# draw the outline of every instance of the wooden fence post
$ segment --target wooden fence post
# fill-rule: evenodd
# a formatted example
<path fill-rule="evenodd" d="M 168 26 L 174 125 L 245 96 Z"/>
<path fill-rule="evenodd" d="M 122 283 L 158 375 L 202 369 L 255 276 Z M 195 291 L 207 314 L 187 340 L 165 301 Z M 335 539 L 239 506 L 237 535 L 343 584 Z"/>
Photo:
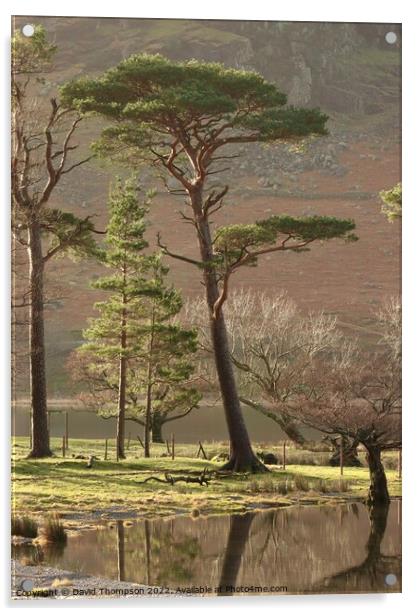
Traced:
<path fill-rule="evenodd" d="M 282 467 L 284 471 L 286 468 L 286 441 L 284 441 L 283 444 L 283 462 Z"/>
<path fill-rule="evenodd" d="M 107 460 L 108 458 L 108 440 L 106 437 L 105 442 L 105 447 L 104 460 Z"/>
<path fill-rule="evenodd" d="M 64 459 L 66 455 L 66 438 L 65 433 L 62 438 L 62 455 Z"/>
<path fill-rule="evenodd" d="M 172 449 L 171 453 L 172 459 L 173 461 L 175 457 L 175 438 L 173 433 L 172 432 L 171 439 L 171 444 L 172 442 L 171 451 Z"/>
<path fill-rule="evenodd" d="M 66 449 L 68 449 L 69 445 L 69 418 L 68 411 L 66 411 L 65 414 L 65 431 L 66 445 Z"/>
<path fill-rule="evenodd" d="M 340 442 L 339 456 L 340 460 L 340 475 L 343 475 L 343 437 L 341 437 Z"/>
<path fill-rule="evenodd" d="M 198 459 L 200 456 L 201 450 L 202 452 L 204 459 L 208 460 L 208 457 L 205 451 L 201 442 L 202 441 L 198 441 L 199 446 L 197 454 Z"/>

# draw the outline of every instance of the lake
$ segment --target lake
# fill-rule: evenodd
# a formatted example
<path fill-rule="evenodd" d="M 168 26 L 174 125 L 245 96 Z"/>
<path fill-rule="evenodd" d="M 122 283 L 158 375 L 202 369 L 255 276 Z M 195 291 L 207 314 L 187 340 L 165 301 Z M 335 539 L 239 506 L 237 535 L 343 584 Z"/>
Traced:
<path fill-rule="evenodd" d="M 67 570 L 187 592 L 203 592 L 209 594 L 225 594 L 258 593 L 275 594 L 393 592 L 401 592 L 401 500 L 393 500 L 388 509 L 377 509 L 371 513 L 362 503 L 316 506 L 297 506 L 224 516 L 198 517 L 181 516 L 169 519 L 141 520 L 127 523 L 122 520 L 100 523 L 100 529 L 82 531 L 80 535 L 70 536 L 65 548 L 14 548 L 14 557 L 30 556 L 41 562 Z"/>

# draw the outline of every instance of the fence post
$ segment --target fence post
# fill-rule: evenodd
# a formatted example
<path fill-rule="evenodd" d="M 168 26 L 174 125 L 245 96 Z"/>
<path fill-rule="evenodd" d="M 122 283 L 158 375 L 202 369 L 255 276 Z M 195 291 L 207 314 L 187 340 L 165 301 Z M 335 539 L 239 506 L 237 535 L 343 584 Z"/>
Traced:
<path fill-rule="evenodd" d="M 340 475 L 343 475 L 343 437 L 341 437 L 340 442 L 340 447 L 339 452 L 340 456 Z"/>
<path fill-rule="evenodd" d="M 66 455 L 66 438 L 65 433 L 62 438 L 62 455 L 64 459 Z"/>
<path fill-rule="evenodd" d="M 105 442 L 105 447 L 104 460 L 107 460 L 108 458 L 108 440 L 106 437 Z"/>
<path fill-rule="evenodd" d="M 66 449 L 68 449 L 69 445 L 69 420 L 68 411 L 66 411 L 65 414 L 65 431 L 66 445 Z"/>
<path fill-rule="evenodd" d="M 284 441 L 283 444 L 283 462 L 282 467 L 284 471 L 286 468 L 286 441 Z"/>
<path fill-rule="evenodd" d="M 118 441 L 117 439 L 115 440 L 116 446 L 116 461 L 119 462 L 119 452 L 118 445 Z"/>
<path fill-rule="evenodd" d="M 172 450 L 171 452 L 172 460 L 174 460 L 175 456 L 175 438 L 173 433 L 172 432 L 171 439 L 172 446 L 171 449 Z"/>

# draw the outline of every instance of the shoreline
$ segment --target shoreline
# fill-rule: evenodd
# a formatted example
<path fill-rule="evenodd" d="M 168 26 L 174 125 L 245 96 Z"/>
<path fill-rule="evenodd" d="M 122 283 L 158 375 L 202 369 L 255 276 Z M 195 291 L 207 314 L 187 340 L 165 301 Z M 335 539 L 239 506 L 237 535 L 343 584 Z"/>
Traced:
<path fill-rule="evenodd" d="M 109 599 L 147 597 L 170 597 L 183 596 L 174 591 L 157 587 L 99 577 L 86 574 L 73 572 L 42 565 L 23 565 L 13 558 L 11 564 L 12 575 L 11 582 L 11 600 L 52 599 Z"/>

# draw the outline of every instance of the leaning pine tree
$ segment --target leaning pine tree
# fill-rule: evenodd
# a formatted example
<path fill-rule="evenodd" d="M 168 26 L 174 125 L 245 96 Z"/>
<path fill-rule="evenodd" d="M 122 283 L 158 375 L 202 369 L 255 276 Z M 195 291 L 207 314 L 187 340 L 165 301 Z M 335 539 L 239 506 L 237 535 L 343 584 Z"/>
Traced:
<path fill-rule="evenodd" d="M 325 217 L 294 218 L 287 216 L 278 216 L 244 225 L 234 225 L 219 229 L 214 239 L 210 225 L 211 218 L 222 205 L 229 186 L 218 188 L 209 182 L 214 175 L 221 175 L 220 161 L 237 157 L 234 145 L 255 142 L 291 141 L 312 134 L 325 135 L 327 117 L 317 109 L 303 109 L 286 106 L 286 96 L 256 72 L 229 69 L 220 64 L 193 61 L 173 62 L 159 55 L 134 55 L 96 79 L 82 79 L 68 83 L 60 90 L 64 99 L 84 113 L 102 115 L 110 121 L 95 149 L 103 155 L 135 166 L 145 162 L 158 168 L 169 191 L 185 195 L 190 207 L 190 215 L 182 215 L 195 229 L 199 247 L 199 258 L 175 254 L 159 240 L 165 254 L 194 265 L 202 272 L 215 361 L 230 439 L 231 457 L 225 468 L 240 471 L 256 471 L 267 470 L 254 454 L 242 413 L 232 365 L 222 307 L 226 299 L 231 275 L 244 265 L 255 265 L 259 255 L 271 252 L 304 250 L 313 241 L 337 238 L 353 239 L 354 221 Z M 168 177 L 177 184 L 177 189 L 169 188 Z"/>

